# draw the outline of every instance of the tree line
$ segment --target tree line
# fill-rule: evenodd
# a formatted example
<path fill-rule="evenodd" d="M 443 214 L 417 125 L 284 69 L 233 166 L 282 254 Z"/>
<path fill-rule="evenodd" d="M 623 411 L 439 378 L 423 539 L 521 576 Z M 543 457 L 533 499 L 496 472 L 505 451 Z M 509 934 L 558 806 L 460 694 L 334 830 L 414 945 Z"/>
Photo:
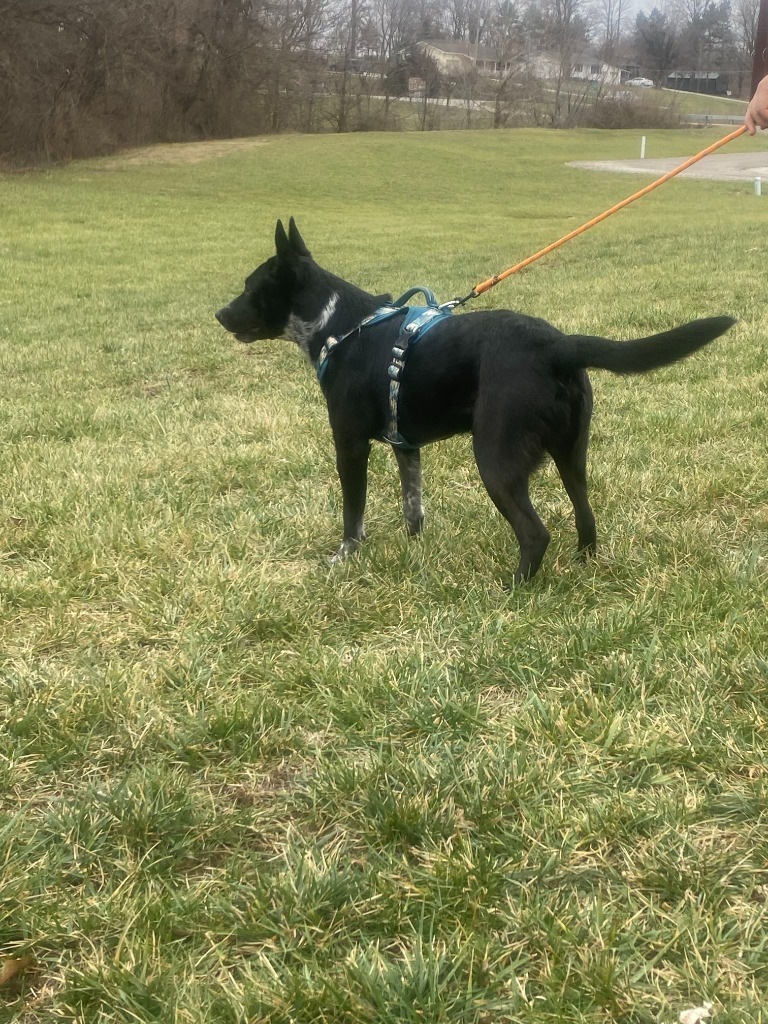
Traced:
<path fill-rule="evenodd" d="M 735 94 L 747 89 L 760 0 L 689 0 L 666 0 L 666 6 L 629 17 L 629 0 L 0 0 L 0 158 L 7 162 L 40 162 L 108 152 L 123 147 L 158 141 L 183 141 L 291 131 L 343 131 L 393 127 L 393 101 L 412 92 L 414 81 L 423 83 L 424 116 L 420 127 L 434 127 L 436 116 L 427 117 L 426 99 L 488 97 L 499 126 L 515 106 L 534 99 L 538 88 L 531 81 L 523 88 L 525 57 L 537 52 L 553 53 L 559 62 L 558 91 L 579 54 L 586 52 L 618 65 L 632 66 L 661 85 L 671 70 L 728 72 Z M 446 39 L 494 49 L 511 68 L 491 81 L 474 75 L 444 76 L 415 44 L 426 39 Z M 570 104 L 549 110 L 550 123 L 560 123 Z"/>

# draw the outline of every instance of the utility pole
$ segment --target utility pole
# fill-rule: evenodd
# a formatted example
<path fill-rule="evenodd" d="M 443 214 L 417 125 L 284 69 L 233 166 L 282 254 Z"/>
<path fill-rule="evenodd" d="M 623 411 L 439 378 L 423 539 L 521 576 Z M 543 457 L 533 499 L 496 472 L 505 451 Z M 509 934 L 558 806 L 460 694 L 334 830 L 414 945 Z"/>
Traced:
<path fill-rule="evenodd" d="M 750 95 L 754 94 L 759 82 L 768 72 L 768 0 L 760 0 L 754 52 Z"/>
<path fill-rule="evenodd" d="M 350 55 L 353 60 L 356 56 L 357 45 L 358 19 L 358 5 L 357 0 L 352 0 L 351 7 L 350 41 L 349 46 Z"/>
<path fill-rule="evenodd" d="M 342 79 L 339 100 L 338 129 L 339 133 L 345 133 L 348 129 L 348 93 L 350 70 L 354 65 L 354 59 L 356 55 L 358 28 L 358 0 L 351 0 L 351 20 L 348 45 L 345 49 L 343 60 Z"/>

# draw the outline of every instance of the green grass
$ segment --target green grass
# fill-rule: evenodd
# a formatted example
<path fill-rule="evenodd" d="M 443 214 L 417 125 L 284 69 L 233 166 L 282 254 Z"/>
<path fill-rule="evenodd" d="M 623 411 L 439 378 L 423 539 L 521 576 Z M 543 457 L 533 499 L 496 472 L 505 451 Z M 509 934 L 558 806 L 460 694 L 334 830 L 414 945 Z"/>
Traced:
<path fill-rule="evenodd" d="M 746 101 L 733 98 L 691 93 L 667 89 L 648 89 L 624 84 L 618 87 L 599 90 L 604 98 L 613 95 L 618 95 L 624 104 L 627 99 L 632 99 L 643 112 L 640 122 L 652 124 L 660 120 L 651 116 L 654 108 L 669 113 L 669 124 L 686 122 L 686 115 L 711 115 L 714 119 L 719 115 L 725 115 L 729 117 L 743 117 L 747 105 Z M 598 85 L 581 83 L 572 80 L 566 88 L 577 105 L 586 91 L 598 92 Z M 554 100 L 554 86 L 544 92 Z"/>
<path fill-rule="evenodd" d="M 351 115 L 354 124 L 358 119 L 365 128 L 384 127 L 384 120 L 397 131 L 479 129 L 493 128 L 494 112 L 493 82 L 480 81 L 476 89 L 469 124 L 466 103 L 456 96 L 449 107 L 444 99 L 430 100 L 425 111 L 422 99 L 405 100 L 393 97 L 387 106 L 380 96 L 364 97 Z M 580 110 L 585 97 L 598 92 L 605 98 L 617 93 L 624 101 L 631 96 L 643 107 L 646 122 L 652 124 L 660 120 L 652 115 L 655 108 L 669 112 L 671 123 L 685 122 L 687 114 L 736 117 L 743 116 L 747 105 L 746 101 L 733 98 L 690 93 L 667 89 L 645 89 L 641 87 L 599 87 L 595 84 L 571 80 L 561 90 L 561 100 L 567 107 L 568 99 Z M 542 94 L 534 101 L 518 95 L 516 100 L 505 99 L 503 108 L 513 121 L 533 122 L 534 110 L 540 124 L 546 120 L 547 111 L 552 114 L 556 82 L 545 83 Z M 328 108 L 328 125 L 333 121 L 334 102 L 330 98 L 325 101 Z M 587 104 L 587 111 L 591 109 L 591 99 Z"/>
<path fill-rule="evenodd" d="M 532 497 L 554 535 L 542 572 L 528 588 L 503 589 L 517 560 L 514 539 L 478 484 L 466 437 L 424 452 L 428 528 L 421 543 L 404 537 L 392 457 L 378 446 L 372 459 L 367 542 L 359 556 L 334 569 L 325 560 L 340 538 L 340 503 L 324 406 L 311 372 L 287 341 L 237 347 L 211 316 L 270 251 L 275 218 L 295 215 L 319 262 L 375 291 L 426 283 L 445 299 L 534 251 L 629 194 L 628 179 L 565 167 L 567 160 L 636 156 L 638 133 L 520 131 L 276 138 L 235 145 L 175 147 L 4 178 L 0 289 L 2 519 L 0 523 L 0 958 L 33 955 L 36 966 L 0 990 L 0 1021 L 195 1024 L 674 1022 L 682 1009 L 712 1000 L 721 1024 L 764 1021 L 768 965 L 768 753 L 766 748 L 768 525 L 765 212 L 750 183 L 674 181 L 487 295 L 475 305 L 509 305 L 574 330 L 629 338 L 705 314 L 734 313 L 740 324 L 703 354 L 645 379 L 598 375 L 590 477 L 601 550 L 586 567 L 577 562 L 570 506 L 551 468 L 536 478 Z M 717 131 L 647 132 L 650 153 L 685 157 L 719 136 Z"/>
<path fill-rule="evenodd" d="M 705 95 L 665 89 L 649 91 L 651 97 L 658 99 L 664 106 L 670 106 L 679 112 L 694 113 L 725 114 L 731 116 L 741 116 L 746 109 L 747 102 L 737 98 Z"/>

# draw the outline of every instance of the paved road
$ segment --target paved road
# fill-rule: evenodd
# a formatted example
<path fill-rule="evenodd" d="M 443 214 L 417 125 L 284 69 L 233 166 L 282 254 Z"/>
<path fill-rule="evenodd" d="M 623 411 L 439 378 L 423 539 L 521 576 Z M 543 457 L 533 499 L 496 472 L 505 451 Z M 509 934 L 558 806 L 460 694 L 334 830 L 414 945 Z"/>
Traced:
<path fill-rule="evenodd" d="M 680 177 L 700 178 L 714 180 L 753 181 L 757 176 L 768 183 L 768 148 L 760 152 L 732 154 L 712 154 L 681 173 Z M 674 158 L 570 162 L 568 166 L 593 170 L 623 173 L 644 174 L 656 178 L 673 169 L 688 158 L 684 155 Z"/>

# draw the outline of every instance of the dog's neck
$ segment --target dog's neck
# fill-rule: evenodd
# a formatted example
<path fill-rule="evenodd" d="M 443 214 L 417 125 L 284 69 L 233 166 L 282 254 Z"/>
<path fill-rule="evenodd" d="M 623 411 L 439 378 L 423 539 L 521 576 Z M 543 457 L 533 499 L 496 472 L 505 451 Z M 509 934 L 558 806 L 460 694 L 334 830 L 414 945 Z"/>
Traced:
<path fill-rule="evenodd" d="M 321 351 L 330 335 L 340 336 L 354 329 L 357 324 L 382 304 L 389 297 L 375 296 L 340 278 L 315 266 L 315 287 L 306 289 L 306 305 L 297 307 L 289 316 L 284 334 L 299 346 L 314 366 L 317 362 Z"/>
<path fill-rule="evenodd" d="M 320 348 L 328 334 L 327 328 L 333 317 L 339 302 L 339 293 L 334 291 L 330 296 L 319 314 L 311 320 L 304 320 L 294 313 L 290 314 L 285 334 L 300 347 L 310 361 L 313 361 L 312 351 L 315 347 Z M 316 346 L 312 344 L 317 337 L 320 343 Z"/>

